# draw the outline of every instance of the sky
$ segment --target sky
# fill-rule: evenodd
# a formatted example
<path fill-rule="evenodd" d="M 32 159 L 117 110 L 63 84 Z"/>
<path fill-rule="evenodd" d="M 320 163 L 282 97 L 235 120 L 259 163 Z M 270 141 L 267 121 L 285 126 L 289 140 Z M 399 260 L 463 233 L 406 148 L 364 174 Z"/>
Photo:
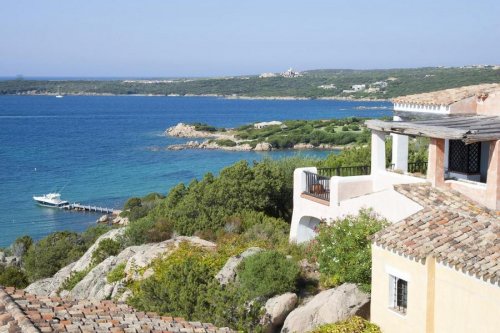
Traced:
<path fill-rule="evenodd" d="M 96 0 L 0 0 L 0 76 L 105 77 L 168 77 L 241 75 L 283 71 L 290 67 L 299 70 L 330 68 L 370 69 L 433 66 L 458 66 L 472 64 L 500 64 L 500 0 L 353 0 L 349 1 L 289 0 Z"/>

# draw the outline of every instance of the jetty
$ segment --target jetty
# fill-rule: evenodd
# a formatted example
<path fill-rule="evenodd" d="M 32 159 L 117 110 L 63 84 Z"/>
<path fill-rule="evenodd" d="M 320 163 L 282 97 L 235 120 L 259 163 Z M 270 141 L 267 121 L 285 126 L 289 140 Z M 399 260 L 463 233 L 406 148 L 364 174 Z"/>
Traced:
<path fill-rule="evenodd" d="M 119 213 L 119 211 L 111 208 L 96 206 L 88 205 L 84 205 L 77 203 L 71 203 L 73 204 L 66 205 L 62 207 L 63 209 L 87 212 L 95 212 L 107 214 L 115 214 L 115 215 Z"/>

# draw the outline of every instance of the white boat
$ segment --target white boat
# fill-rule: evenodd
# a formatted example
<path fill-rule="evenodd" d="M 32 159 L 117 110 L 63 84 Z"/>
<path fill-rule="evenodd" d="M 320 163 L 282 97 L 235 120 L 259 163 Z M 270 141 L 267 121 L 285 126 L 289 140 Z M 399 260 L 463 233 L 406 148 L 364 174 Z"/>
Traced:
<path fill-rule="evenodd" d="M 59 98 L 63 98 L 63 95 L 60 94 L 60 87 L 58 87 L 58 91 L 56 96 L 54 97 Z"/>
<path fill-rule="evenodd" d="M 39 205 L 47 207 L 61 208 L 69 204 L 69 202 L 60 199 L 61 194 L 57 193 L 49 193 L 42 196 L 33 196 L 33 198 Z"/>

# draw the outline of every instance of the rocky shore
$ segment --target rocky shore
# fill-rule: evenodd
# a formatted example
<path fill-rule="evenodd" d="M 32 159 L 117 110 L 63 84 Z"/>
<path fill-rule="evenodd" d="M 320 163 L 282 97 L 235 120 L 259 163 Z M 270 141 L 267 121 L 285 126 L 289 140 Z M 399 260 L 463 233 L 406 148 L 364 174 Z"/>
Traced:
<path fill-rule="evenodd" d="M 201 149 L 215 149 L 231 151 L 268 151 L 275 150 L 269 142 L 260 142 L 254 145 L 250 145 L 247 141 L 241 140 L 236 137 L 234 131 L 227 128 L 225 132 L 212 132 L 196 130 L 195 126 L 182 123 L 178 123 L 178 124 L 167 129 L 164 133 L 166 136 L 183 138 L 206 139 L 204 140 L 191 140 L 184 143 L 171 145 L 167 146 L 167 150 Z M 322 144 L 316 147 L 311 144 L 305 143 L 299 143 L 294 145 L 291 149 L 298 150 L 321 149 L 319 150 L 338 150 L 345 149 L 346 146 L 331 145 L 327 144 Z M 225 141 L 232 141 L 235 145 L 222 145 L 218 143 L 218 140 Z"/>

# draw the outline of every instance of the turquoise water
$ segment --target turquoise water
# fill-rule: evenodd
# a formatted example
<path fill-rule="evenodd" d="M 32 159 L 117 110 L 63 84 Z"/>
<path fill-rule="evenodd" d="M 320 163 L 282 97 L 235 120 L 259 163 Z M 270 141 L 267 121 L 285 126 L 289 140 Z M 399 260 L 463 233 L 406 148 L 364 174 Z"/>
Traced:
<path fill-rule="evenodd" d="M 154 191 L 165 193 L 178 182 L 187 182 L 210 171 L 216 173 L 222 168 L 242 159 L 253 161 L 266 157 L 277 158 L 299 154 L 292 151 L 262 153 L 201 150 L 168 151 L 164 149 L 167 145 L 188 141 L 183 139 L 165 137 L 161 134 L 167 128 L 181 122 L 204 122 L 220 127 L 233 127 L 252 122 L 273 120 L 342 118 L 347 116 L 376 117 L 390 115 L 391 104 L 384 102 L 321 101 L 317 100 L 301 101 L 228 100 L 216 98 L 187 97 L 89 96 L 67 96 L 62 99 L 46 96 L 0 96 L 0 202 L 2 211 L 0 215 L 0 246 L 6 246 L 19 236 L 26 234 L 38 239 L 56 230 L 69 230 L 80 231 L 93 224 L 100 214 L 69 212 L 35 206 L 32 196 L 58 190 L 66 200 L 117 208 L 121 208 L 126 199 L 132 196 L 141 196 Z M 322 157 L 330 152 L 312 151 L 303 154 Z"/>

